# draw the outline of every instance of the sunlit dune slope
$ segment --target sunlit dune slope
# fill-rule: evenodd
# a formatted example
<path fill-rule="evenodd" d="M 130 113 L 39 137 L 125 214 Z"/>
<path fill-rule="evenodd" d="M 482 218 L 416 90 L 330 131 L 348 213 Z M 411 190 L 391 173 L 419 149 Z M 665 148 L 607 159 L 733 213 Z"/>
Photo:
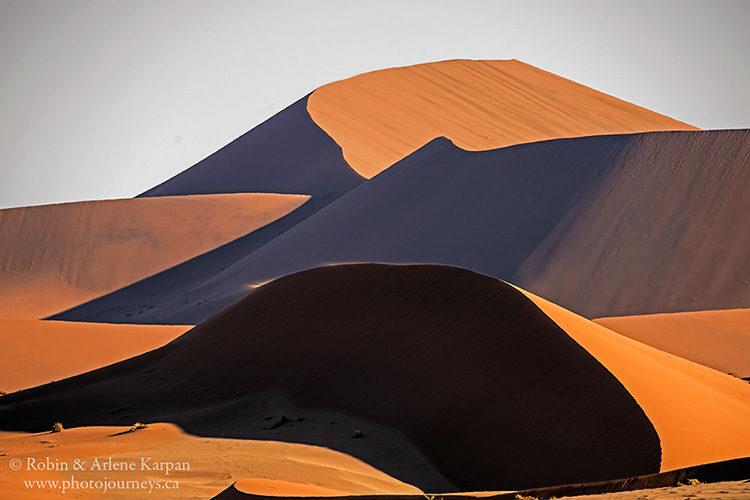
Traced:
<path fill-rule="evenodd" d="M 729 309 L 722 310 L 599 318 L 593 321 L 616 332 L 659 349 L 696 362 L 723 372 L 734 373 L 741 377 L 750 377 L 750 309 Z"/>
<path fill-rule="evenodd" d="M 105 366 L 160 347 L 191 328 L 187 325 L 173 326 L 151 325 L 123 325 L 19 319 L 0 319 L 0 391 L 11 392 L 48 383 Z"/>
<path fill-rule="evenodd" d="M 546 300 L 524 291 L 547 315 L 607 368 L 625 387 L 636 400 L 653 424 L 659 435 L 662 453 L 661 470 L 670 470 L 694 465 L 750 456 L 750 384 L 740 379 L 659 350 L 626 337 L 564 309 Z"/>
<path fill-rule="evenodd" d="M 0 432 L 0 467 L 4 471 L 0 476 L 0 488 L 5 498 L 22 499 L 53 498 L 210 498 L 237 480 L 249 477 L 251 481 L 293 486 L 294 482 L 302 483 L 315 491 L 338 491 L 352 494 L 387 493 L 420 494 L 419 490 L 394 479 L 362 462 L 344 454 L 320 447 L 265 441 L 205 438 L 186 434 L 173 424 L 157 423 L 135 432 L 127 432 L 132 422 L 123 422 L 120 427 L 87 427 L 67 429 L 59 433 L 32 434 Z M 72 475 L 79 483 L 100 480 L 117 481 L 158 482 L 160 486 L 128 487 L 104 491 L 93 488 L 71 487 L 63 494 L 61 490 L 47 491 L 26 487 L 25 480 L 70 480 Z M 8 464 L 13 457 L 43 461 L 48 457 L 53 464 L 66 463 L 71 468 L 67 471 L 28 471 L 25 462 L 21 471 L 14 472 Z M 133 471 L 93 470 L 95 457 L 101 463 L 136 463 Z M 167 475 L 161 470 L 149 470 L 164 462 L 180 465 Z M 74 459 L 81 459 L 85 464 L 83 470 L 71 470 Z M 147 469 L 142 468 L 142 457 L 148 458 Z M 294 490 L 289 487 L 280 493 L 292 494 Z"/>
<path fill-rule="evenodd" d="M 29 207 L 0 210 L 0 317 L 39 318 L 58 312 L 129 284 L 235 239 L 271 222 L 303 204 L 309 197 L 302 195 L 259 194 L 234 194 L 83 202 Z M 133 315 L 141 314 L 152 305 L 145 301 Z"/>
<path fill-rule="evenodd" d="M 366 178 L 372 177 L 436 137 L 445 136 L 465 150 L 484 150 L 547 139 L 602 134 L 640 132 L 662 130 L 696 130 L 692 126 L 597 91 L 516 60 L 451 60 L 370 72 L 323 86 L 312 93 L 308 100 L 308 110 L 313 120 L 339 144 L 349 165 Z"/>
<path fill-rule="evenodd" d="M 468 268 L 512 282 L 588 317 L 744 307 L 750 306 L 750 262 L 745 249 L 750 248 L 750 232 L 738 229 L 750 226 L 746 185 L 750 185 L 750 130 L 665 132 L 555 140 L 481 152 L 465 152 L 446 140 L 438 138 L 373 179 L 367 181 L 219 274 L 182 293 L 159 297 L 160 308 L 143 312 L 142 319 L 159 323 L 197 323 L 244 295 L 254 284 L 305 269 L 343 262 L 440 263 Z M 152 300 L 151 294 L 128 297 L 112 297 L 70 312 L 60 319 L 123 322 L 127 314 L 140 311 L 139 303 Z"/>

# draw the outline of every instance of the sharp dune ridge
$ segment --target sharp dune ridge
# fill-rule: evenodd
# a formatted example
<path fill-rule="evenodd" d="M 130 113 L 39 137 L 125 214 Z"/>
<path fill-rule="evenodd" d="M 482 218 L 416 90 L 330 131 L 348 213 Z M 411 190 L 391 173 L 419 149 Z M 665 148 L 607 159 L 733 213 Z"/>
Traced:
<path fill-rule="evenodd" d="M 445 139 L 436 139 L 381 174 L 355 188 L 202 283 L 193 282 L 189 291 L 179 296 L 152 298 L 148 291 L 124 301 L 115 295 L 59 315 L 57 319 L 127 322 L 126 313 L 148 298 L 164 306 L 144 314 L 140 321 L 158 323 L 198 323 L 246 293 L 248 285 L 333 262 L 438 263 L 463 267 L 507 280 L 588 317 L 744 307 L 750 304 L 750 264 L 743 249 L 750 247 L 750 233 L 735 230 L 749 224 L 746 187 L 750 173 L 750 131 L 662 132 L 552 140 L 481 152 L 465 152 Z"/>
<path fill-rule="evenodd" d="M 252 408 L 279 397 L 291 400 L 300 415 L 319 409 L 359 417 L 365 438 L 351 439 L 351 427 L 342 441 L 326 436 L 343 432 L 333 425 L 301 438 L 307 422 L 293 422 L 297 441 L 330 446 L 358 457 L 388 474 L 427 491 L 445 491 L 450 482 L 462 490 L 509 489 L 603 479 L 656 472 L 660 462 L 659 439 L 648 418 L 620 382 L 522 294 L 501 281 L 457 268 L 425 265 L 399 266 L 364 264 L 321 268 L 281 278 L 254 290 L 243 299 L 161 349 L 89 374 L 4 397 L 0 403 L 0 428 L 38 430 L 47 427 L 49 417 L 79 425 L 110 425 L 120 417 L 109 412 L 123 406 L 139 409 L 141 419 L 174 421 L 193 434 L 257 438 L 261 433 L 228 436 L 234 418 L 242 422 L 246 432 L 266 423 L 264 413 L 252 415 Z M 381 425 L 394 430 L 420 451 L 428 462 L 406 462 L 399 449 L 405 445 L 393 436 L 378 444 Z M 425 464 L 431 464 L 448 482 L 437 480 Z M 368 449 L 373 443 L 391 448 L 389 453 Z M 272 439 L 284 439 L 284 432 Z"/>
<path fill-rule="evenodd" d="M 553 138 L 663 130 L 697 130 L 697 128 L 594 90 L 517 60 L 450 60 L 375 71 L 325 85 L 312 93 L 308 100 L 308 110 L 313 120 L 342 147 L 347 162 L 364 177 L 371 178 L 436 137 L 445 136 L 465 150 L 485 150 Z"/>
<path fill-rule="evenodd" d="M 0 471 L 14 455 L 73 457 L 153 455 L 170 459 L 188 456 L 198 464 L 181 493 L 200 498 L 359 497 L 425 498 L 424 492 L 513 498 L 516 493 L 541 498 L 671 484 L 698 477 L 711 481 L 742 478 L 750 456 L 750 385 L 738 377 L 748 375 L 750 284 L 750 169 L 750 130 L 702 130 L 518 61 L 460 59 L 373 71 L 320 87 L 193 166 L 130 200 L 108 200 L 0 210 L 0 391 L 0 463 Z M 2 474 L 0 492 L 26 498 L 21 474 Z M 64 432 L 48 432 L 54 422 L 63 422 Z M 166 422 L 135 429 L 133 422 Z"/>

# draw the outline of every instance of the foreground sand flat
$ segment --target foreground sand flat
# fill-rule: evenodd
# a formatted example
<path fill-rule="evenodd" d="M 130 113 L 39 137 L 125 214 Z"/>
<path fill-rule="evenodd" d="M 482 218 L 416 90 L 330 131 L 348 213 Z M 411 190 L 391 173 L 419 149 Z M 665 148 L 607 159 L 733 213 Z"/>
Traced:
<path fill-rule="evenodd" d="M 19 319 L 0 319 L 0 390 L 9 393 L 69 377 L 102 367 L 160 347 L 190 329 L 191 325 L 126 325 Z"/>
<path fill-rule="evenodd" d="M 130 427 L 90 427 L 67 429 L 62 432 L 36 434 L 0 432 L 0 491 L 14 499 L 50 498 L 61 495 L 60 488 L 53 492 L 27 487 L 23 480 L 69 480 L 71 475 L 81 482 L 92 480 L 113 480 L 160 481 L 163 486 L 152 489 L 116 489 L 105 492 L 81 488 L 68 490 L 64 496 L 71 498 L 210 498 L 243 477 L 246 485 L 275 489 L 283 494 L 292 494 L 295 488 L 309 488 L 314 491 L 333 491 L 351 494 L 419 494 L 420 490 L 392 478 L 350 456 L 321 447 L 265 441 L 207 438 L 189 435 L 173 424 L 157 423 L 135 432 L 127 432 Z M 51 464 L 70 464 L 69 469 L 48 471 L 30 470 L 28 459 L 33 459 L 32 469 L 48 458 Z M 100 469 L 106 469 L 110 463 L 136 463 L 133 470 L 97 470 L 93 460 L 97 456 Z M 82 470 L 72 471 L 74 459 L 82 459 L 86 464 Z M 21 470 L 13 472 L 11 459 L 22 458 Z M 176 492 L 174 483 L 170 483 L 171 490 L 167 491 L 165 481 L 178 481 Z"/>
<path fill-rule="evenodd" d="M 230 194 L 111 200 L 58 204 L 0 210 L 0 317 L 38 319 L 64 310 L 142 279 L 240 237 L 285 215 L 304 203 L 309 197 L 300 195 L 240 193 Z"/>
<path fill-rule="evenodd" d="M 600 318 L 593 321 L 616 332 L 661 350 L 724 372 L 732 372 L 741 377 L 750 377 L 750 313 L 750 309 L 730 309 L 720 310 Z"/>
<path fill-rule="evenodd" d="M 619 334 L 526 291 L 522 292 L 575 340 L 602 363 L 625 387 L 639 404 L 654 426 L 659 436 L 662 454 L 661 472 L 704 463 L 716 462 L 750 455 L 750 385 L 743 380 L 667 353 Z"/>
<path fill-rule="evenodd" d="M 597 91 L 516 60 L 450 60 L 366 73 L 320 87 L 308 98 L 308 110 L 313 120 L 342 147 L 345 159 L 361 175 L 370 178 L 436 137 L 446 136 L 461 148 L 469 150 L 487 150 L 516 144 L 564 137 L 663 130 L 697 130 L 694 127 Z"/>

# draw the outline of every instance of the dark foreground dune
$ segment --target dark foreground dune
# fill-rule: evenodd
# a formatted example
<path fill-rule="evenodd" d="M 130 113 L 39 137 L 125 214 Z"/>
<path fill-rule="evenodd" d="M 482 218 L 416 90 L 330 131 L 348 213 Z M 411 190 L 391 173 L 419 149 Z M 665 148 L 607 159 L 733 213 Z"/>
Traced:
<path fill-rule="evenodd" d="M 148 323 L 197 323 L 243 295 L 254 284 L 305 269 L 333 263 L 353 262 L 436 263 L 460 266 L 504 279 L 589 317 L 740 307 L 750 306 L 750 269 L 745 250 L 750 247 L 750 232 L 737 229 L 750 226 L 746 187 L 750 181 L 750 131 L 666 132 L 556 140 L 481 152 L 463 151 L 444 139 L 437 139 L 270 241 L 218 275 L 180 294 L 147 298 L 160 305 L 138 319 Z M 60 315 L 58 319 L 123 322 L 143 297 L 111 296 Z"/>
<path fill-rule="evenodd" d="M 287 276 L 262 287 L 161 349 L 78 377 L 0 398 L 0 429 L 39 431 L 59 420 L 70 426 L 119 424 L 135 420 L 176 422 L 192 434 L 282 440 L 324 445 L 354 455 L 386 473 L 428 491 L 467 490 L 500 490 L 599 480 L 657 472 L 660 465 L 659 438 L 648 418 L 620 382 L 517 289 L 492 278 L 451 267 L 363 264 L 322 268 Z"/>

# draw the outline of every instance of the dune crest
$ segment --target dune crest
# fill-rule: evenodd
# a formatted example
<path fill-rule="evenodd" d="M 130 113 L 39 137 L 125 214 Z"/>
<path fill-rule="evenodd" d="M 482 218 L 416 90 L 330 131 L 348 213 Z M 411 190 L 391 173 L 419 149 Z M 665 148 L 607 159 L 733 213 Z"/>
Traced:
<path fill-rule="evenodd" d="M 740 379 L 664 352 L 621 335 L 531 293 L 522 290 L 537 306 L 608 369 L 634 397 L 653 424 L 659 436 L 662 452 L 661 471 L 750 456 L 750 384 Z"/>
<path fill-rule="evenodd" d="M 135 282 L 235 239 L 269 223 L 302 205 L 309 198 L 303 195 L 261 194 L 230 194 L 221 195 L 112 200 L 58 204 L 0 210 L 0 318 L 41 318 L 58 312 Z M 139 310 L 142 314 L 151 305 L 145 302 Z"/>
<path fill-rule="evenodd" d="M 465 150 L 487 150 L 516 144 L 556 138 L 603 134 L 641 132 L 663 130 L 698 130 L 692 126 L 589 88 L 517 60 L 449 60 L 366 73 L 322 86 L 311 94 L 308 100 L 308 110 L 313 120 L 342 147 L 345 159 L 361 175 L 369 179 L 438 136 L 445 136 Z"/>
<path fill-rule="evenodd" d="M 750 377 L 750 309 L 717 310 L 598 318 L 593 321 L 621 334 L 661 350 L 727 373 L 734 373 L 741 377 Z"/>

